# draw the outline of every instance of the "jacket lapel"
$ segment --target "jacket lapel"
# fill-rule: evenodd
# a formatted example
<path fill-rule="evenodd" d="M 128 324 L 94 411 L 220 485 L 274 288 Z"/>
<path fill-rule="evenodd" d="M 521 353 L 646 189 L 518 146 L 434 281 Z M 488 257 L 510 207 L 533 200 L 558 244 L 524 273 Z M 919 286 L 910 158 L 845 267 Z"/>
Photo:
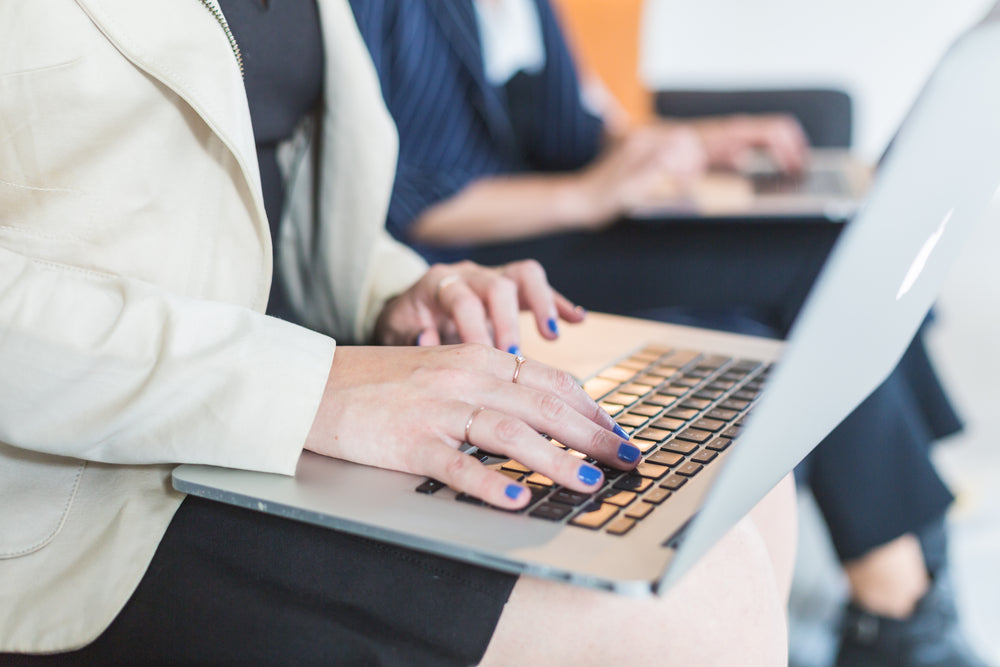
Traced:
<path fill-rule="evenodd" d="M 517 142 L 502 93 L 486 81 L 481 48 L 475 14 L 471 0 L 431 0 L 426 6 L 441 26 L 443 32 L 456 54 L 473 77 L 477 90 L 475 104 L 494 137 L 507 149 L 516 151 Z"/>
<path fill-rule="evenodd" d="M 258 223 L 267 229 L 251 121 L 244 86 L 235 55 L 219 21 L 200 0 L 76 0 L 110 41 L 135 65 L 171 89 L 197 112 L 233 153 L 254 195 L 258 210 Z"/>

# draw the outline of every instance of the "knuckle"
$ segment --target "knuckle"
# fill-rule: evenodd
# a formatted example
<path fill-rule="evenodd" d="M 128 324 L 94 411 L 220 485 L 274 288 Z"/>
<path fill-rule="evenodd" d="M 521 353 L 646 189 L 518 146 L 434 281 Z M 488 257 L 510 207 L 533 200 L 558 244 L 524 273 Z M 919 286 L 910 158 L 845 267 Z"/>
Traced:
<path fill-rule="evenodd" d="M 579 389 L 579 386 L 574 378 L 570 374 L 563 371 L 554 371 L 552 378 L 552 387 L 555 393 L 562 397 L 566 397 L 570 396 Z"/>
<path fill-rule="evenodd" d="M 542 417 L 549 422 L 557 423 L 563 421 L 567 415 L 568 405 L 558 397 L 552 394 L 543 394 L 538 401 L 538 409 Z"/>
<path fill-rule="evenodd" d="M 459 483 L 467 477 L 472 472 L 470 466 L 474 464 L 473 460 L 467 455 L 456 451 L 449 455 L 444 467 L 444 476 L 448 482 L 455 483 Z"/>
<path fill-rule="evenodd" d="M 520 421 L 510 416 L 503 416 L 497 422 L 494 428 L 494 433 L 498 441 L 504 444 L 513 444 L 518 440 L 522 432 Z"/>

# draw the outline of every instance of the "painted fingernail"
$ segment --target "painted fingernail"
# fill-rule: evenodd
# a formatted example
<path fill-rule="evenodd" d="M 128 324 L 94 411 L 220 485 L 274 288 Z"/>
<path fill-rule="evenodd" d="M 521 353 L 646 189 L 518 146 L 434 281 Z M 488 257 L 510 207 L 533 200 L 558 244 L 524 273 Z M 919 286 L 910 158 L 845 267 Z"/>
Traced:
<path fill-rule="evenodd" d="M 514 500 L 518 499 L 522 493 L 523 489 L 520 485 L 511 483 L 506 487 L 505 492 L 506 496 L 511 499 Z"/>
<path fill-rule="evenodd" d="M 620 444 L 618 451 L 618 458 L 622 461 L 628 463 L 632 463 L 638 460 L 641 452 L 637 447 L 626 442 Z"/>
<path fill-rule="evenodd" d="M 507 350 L 508 353 L 514 355 L 518 355 L 520 354 L 520 350 L 519 346 L 515 344 L 516 345 L 511 345 Z"/>
<path fill-rule="evenodd" d="M 418 347 L 423 345 L 423 339 L 425 335 L 425 332 L 421 332 L 417 337 L 415 343 Z"/>
<path fill-rule="evenodd" d="M 596 468 L 587 464 L 583 464 L 579 467 L 578 474 L 578 479 L 584 483 L 590 486 L 597 484 L 601 478 L 601 472 Z"/>
<path fill-rule="evenodd" d="M 558 335 L 559 331 L 558 330 L 558 326 L 555 318 L 548 318 L 547 324 L 549 331 L 553 334 Z"/>
<path fill-rule="evenodd" d="M 628 440 L 630 437 L 628 433 L 619 425 L 615 423 L 612 430 L 617 435 L 624 440 Z"/>

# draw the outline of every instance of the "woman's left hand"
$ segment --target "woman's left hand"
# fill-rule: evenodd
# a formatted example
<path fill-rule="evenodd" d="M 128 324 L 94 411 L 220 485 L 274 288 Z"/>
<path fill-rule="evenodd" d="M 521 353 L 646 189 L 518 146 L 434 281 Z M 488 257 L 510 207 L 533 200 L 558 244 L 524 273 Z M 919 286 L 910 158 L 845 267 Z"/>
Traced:
<path fill-rule="evenodd" d="M 487 344 L 512 353 L 518 353 L 520 344 L 518 313 L 522 310 L 533 311 L 538 330 L 544 338 L 552 340 L 558 337 L 558 319 L 575 324 L 583 320 L 585 312 L 553 289 L 548 282 L 543 268 L 535 260 L 524 260 L 497 267 L 486 267 L 467 261 L 432 266 L 421 279 L 406 291 L 387 302 L 376 324 L 375 337 L 377 343 L 391 345 L 437 345 L 443 343 L 466 342 Z"/>

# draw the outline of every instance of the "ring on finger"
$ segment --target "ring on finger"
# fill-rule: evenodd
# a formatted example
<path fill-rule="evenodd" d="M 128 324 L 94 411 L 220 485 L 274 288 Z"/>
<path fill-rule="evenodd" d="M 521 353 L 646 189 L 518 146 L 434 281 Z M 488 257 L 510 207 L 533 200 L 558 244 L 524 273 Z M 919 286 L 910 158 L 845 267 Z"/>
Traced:
<path fill-rule="evenodd" d="M 475 419 L 485 408 L 485 406 L 479 406 L 473 410 L 466 422 L 464 432 L 464 442 L 467 444 L 471 444 L 470 439 L 470 430 Z"/>
<path fill-rule="evenodd" d="M 515 356 L 516 367 L 515 367 L 512 379 L 512 383 L 517 384 L 522 365 L 527 359 L 522 355 L 519 354 Z"/>
<path fill-rule="evenodd" d="M 441 295 L 446 288 L 460 281 L 461 277 L 456 274 L 450 274 L 445 276 L 438 282 L 435 293 L 435 298 L 440 302 Z"/>

